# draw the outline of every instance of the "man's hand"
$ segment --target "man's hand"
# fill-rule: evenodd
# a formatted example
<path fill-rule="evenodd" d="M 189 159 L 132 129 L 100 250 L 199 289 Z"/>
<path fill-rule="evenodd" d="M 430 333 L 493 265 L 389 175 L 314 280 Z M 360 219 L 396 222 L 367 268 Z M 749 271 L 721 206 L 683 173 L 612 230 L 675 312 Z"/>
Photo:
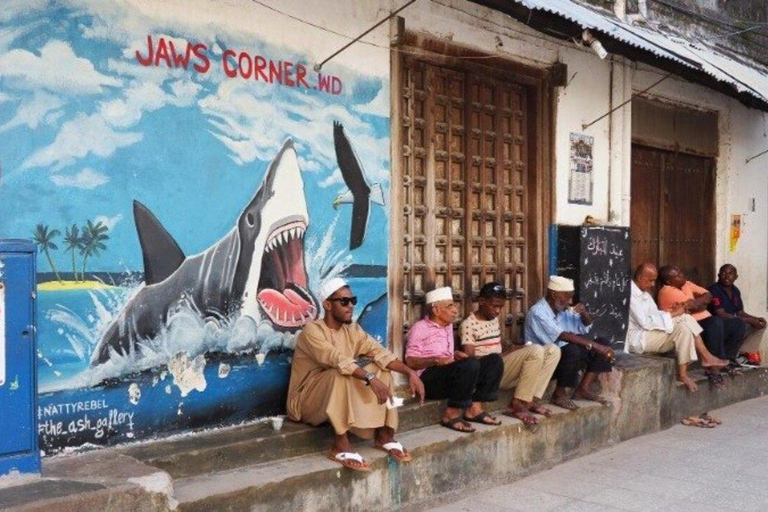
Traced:
<path fill-rule="evenodd" d="M 747 323 L 748 324 L 753 328 L 757 330 L 762 329 L 766 327 L 766 320 L 763 318 L 752 317 L 745 319 Z"/>
<path fill-rule="evenodd" d="M 611 363 L 615 361 L 615 354 L 613 350 L 609 347 L 597 343 L 592 345 L 592 350 L 595 351 L 599 355 Z"/>
<path fill-rule="evenodd" d="M 685 309 L 686 307 L 684 303 L 677 303 L 674 307 L 670 312 L 671 317 L 676 317 L 685 314 Z"/>
<path fill-rule="evenodd" d="M 409 385 L 412 396 L 420 398 L 420 404 L 423 405 L 425 400 L 425 390 L 424 385 L 419 376 L 414 372 L 409 373 Z"/>
<path fill-rule="evenodd" d="M 377 398 L 379 405 L 384 404 L 393 394 L 389 386 L 377 378 L 375 378 L 370 381 L 369 385 L 371 389 L 375 394 Z"/>
<path fill-rule="evenodd" d="M 759 321 L 759 329 L 767 328 L 765 327 L 768 326 L 768 323 L 765 318 L 760 317 L 760 318 L 756 319 Z"/>
<path fill-rule="evenodd" d="M 583 315 L 583 314 L 587 313 L 587 310 L 583 303 L 579 303 L 572 307 L 573 312 L 579 315 Z"/>
<path fill-rule="evenodd" d="M 458 361 L 469 358 L 469 357 L 465 352 L 456 350 L 454 353 L 454 357 L 453 357 L 455 361 Z"/>

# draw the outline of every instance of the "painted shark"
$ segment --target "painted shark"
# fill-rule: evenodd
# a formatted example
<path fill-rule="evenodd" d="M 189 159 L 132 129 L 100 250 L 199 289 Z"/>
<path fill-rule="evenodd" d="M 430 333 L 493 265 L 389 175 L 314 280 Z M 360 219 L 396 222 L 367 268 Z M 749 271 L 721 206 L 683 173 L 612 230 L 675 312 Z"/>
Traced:
<path fill-rule="evenodd" d="M 254 320 L 257 324 L 267 318 L 277 330 L 294 331 L 316 318 L 318 313 L 317 302 L 308 290 L 308 279 L 304 258 L 304 236 L 309 224 L 303 181 L 293 143 L 289 138 L 284 144 L 270 165 L 257 192 L 240 214 L 234 228 L 215 244 L 200 254 L 186 257 L 177 243 L 148 209 L 138 201 L 134 201 L 134 217 L 144 261 L 145 282 L 129 300 L 101 338 L 92 357 L 91 364 L 96 365 L 106 362 L 115 354 L 125 355 L 141 349 L 142 342 L 156 336 L 166 323 L 169 311 L 182 300 L 188 300 L 207 317 L 220 317 L 239 309 L 240 314 Z"/>

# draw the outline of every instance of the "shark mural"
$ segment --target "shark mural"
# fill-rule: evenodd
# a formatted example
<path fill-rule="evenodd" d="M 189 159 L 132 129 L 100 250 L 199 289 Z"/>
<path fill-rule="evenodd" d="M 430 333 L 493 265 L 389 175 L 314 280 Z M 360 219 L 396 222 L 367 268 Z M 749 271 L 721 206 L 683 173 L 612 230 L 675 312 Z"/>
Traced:
<path fill-rule="evenodd" d="M 239 216 L 235 227 L 214 245 L 196 256 L 185 258 L 178 245 L 147 208 L 134 202 L 134 214 L 144 262 L 145 285 L 139 288 L 105 332 L 92 356 L 92 364 L 105 363 L 114 353 L 126 357 L 152 341 L 166 324 L 170 309 L 185 301 L 193 308 L 202 312 L 205 318 L 226 316 L 237 308 L 242 316 L 237 320 L 250 321 L 254 327 L 266 316 L 277 329 L 295 331 L 318 316 L 317 302 L 308 290 L 308 280 L 304 259 L 304 238 L 309 222 L 304 194 L 304 187 L 293 142 L 288 139 L 270 165 L 258 191 Z"/>
<path fill-rule="evenodd" d="M 389 156 L 389 52 L 376 50 L 364 67 L 341 58 L 313 74 L 311 65 L 324 53 L 325 33 L 310 37 L 260 23 L 273 13 L 246 0 L 232 0 L 212 10 L 201 0 L 170 0 L 158 4 L 118 0 L 64 0 L 57 2 L 10 0 L 0 16 L 0 157 L 0 238 L 32 238 L 39 244 L 38 313 L 39 436 L 44 453 L 91 445 L 110 445 L 247 421 L 283 413 L 292 352 L 300 328 L 322 315 L 316 293 L 325 280 L 342 275 L 350 281 L 362 303 L 356 312 L 367 330 L 385 344 L 387 335 L 387 236 L 367 236 L 368 231 L 387 234 L 388 230 Z"/>

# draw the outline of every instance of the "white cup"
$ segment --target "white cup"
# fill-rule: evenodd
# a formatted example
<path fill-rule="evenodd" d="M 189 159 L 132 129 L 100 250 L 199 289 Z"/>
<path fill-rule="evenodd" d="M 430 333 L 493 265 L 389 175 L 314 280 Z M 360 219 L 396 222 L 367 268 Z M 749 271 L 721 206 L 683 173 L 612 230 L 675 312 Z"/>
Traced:
<path fill-rule="evenodd" d="M 404 399 L 400 397 L 394 396 L 387 400 L 386 405 L 388 409 L 393 409 L 402 406 L 404 403 Z"/>
<path fill-rule="evenodd" d="M 279 416 L 275 416 L 277 417 L 271 417 L 270 420 L 273 430 L 277 431 L 281 430 L 283 424 L 284 418 Z"/>

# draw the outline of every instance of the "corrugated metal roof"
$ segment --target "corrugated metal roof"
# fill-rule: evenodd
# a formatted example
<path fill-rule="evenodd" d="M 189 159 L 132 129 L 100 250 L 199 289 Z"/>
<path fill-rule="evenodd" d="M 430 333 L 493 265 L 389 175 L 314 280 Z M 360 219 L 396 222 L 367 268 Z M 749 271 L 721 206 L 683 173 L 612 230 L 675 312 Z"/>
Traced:
<path fill-rule="evenodd" d="M 691 41 L 644 26 L 630 25 L 613 16 L 586 5 L 570 0 L 510 0 L 533 11 L 541 11 L 559 16 L 582 27 L 594 31 L 597 36 L 604 34 L 627 45 L 643 50 L 696 71 L 702 72 L 719 82 L 729 85 L 737 91 L 752 96 L 764 105 L 768 105 L 768 75 L 765 71 L 741 62 L 699 42 Z"/>

